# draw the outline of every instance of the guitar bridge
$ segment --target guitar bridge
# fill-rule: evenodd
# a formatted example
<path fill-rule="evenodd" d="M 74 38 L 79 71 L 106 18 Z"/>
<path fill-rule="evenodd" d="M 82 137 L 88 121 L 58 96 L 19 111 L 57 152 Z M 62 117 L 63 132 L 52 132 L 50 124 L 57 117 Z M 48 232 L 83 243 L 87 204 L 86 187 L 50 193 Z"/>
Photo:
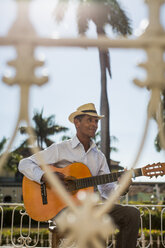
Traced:
<path fill-rule="evenodd" d="M 43 205 L 44 205 L 48 204 L 47 197 L 46 185 L 43 181 L 41 184 L 41 193 L 42 201 Z"/>

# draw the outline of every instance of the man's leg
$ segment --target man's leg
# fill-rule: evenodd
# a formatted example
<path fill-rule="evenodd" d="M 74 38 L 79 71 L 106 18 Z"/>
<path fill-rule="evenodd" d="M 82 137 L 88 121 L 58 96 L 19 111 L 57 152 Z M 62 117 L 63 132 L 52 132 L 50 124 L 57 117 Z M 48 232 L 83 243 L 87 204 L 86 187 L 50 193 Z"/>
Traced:
<path fill-rule="evenodd" d="M 116 204 L 112 210 L 110 211 L 110 215 L 113 219 L 115 223 L 119 229 L 119 233 L 117 235 L 117 243 L 116 248 L 135 248 L 136 246 L 139 229 L 140 221 L 140 214 L 139 210 L 134 207 L 118 205 Z"/>

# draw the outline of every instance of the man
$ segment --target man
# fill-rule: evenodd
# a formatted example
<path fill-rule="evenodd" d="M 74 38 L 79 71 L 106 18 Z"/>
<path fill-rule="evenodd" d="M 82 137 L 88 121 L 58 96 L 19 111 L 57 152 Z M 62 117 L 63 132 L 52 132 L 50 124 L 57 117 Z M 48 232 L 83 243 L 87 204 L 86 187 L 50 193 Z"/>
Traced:
<path fill-rule="evenodd" d="M 98 127 L 98 121 L 105 116 L 98 115 L 95 107 L 93 103 L 89 103 L 81 106 L 74 112 L 69 116 L 69 121 L 75 125 L 76 131 L 76 136 L 71 139 L 57 144 L 53 144 L 46 149 L 40 152 L 46 164 L 54 164 L 58 166 L 63 167 L 71 163 L 78 162 L 85 164 L 90 170 L 92 176 L 100 175 L 109 173 L 109 168 L 105 157 L 103 153 L 98 149 L 96 145 L 92 140 L 95 136 L 96 131 Z M 136 246 L 137 237 L 139 228 L 140 218 L 139 212 L 136 208 L 127 206 L 115 205 L 110 214 L 120 231 L 117 236 L 117 243 L 116 248 L 135 248 Z M 37 163 L 37 158 L 35 154 L 30 157 L 21 160 L 19 164 L 19 169 L 26 177 L 39 183 L 41 183 L 41 181 L 46 182 L 44 172 Z M 107 198 L 110 192 L 115 189 L 116 185 L 115 183 L 107 183 L 109 184 L 99 185 L 98 188 L 102 197 Z"/>

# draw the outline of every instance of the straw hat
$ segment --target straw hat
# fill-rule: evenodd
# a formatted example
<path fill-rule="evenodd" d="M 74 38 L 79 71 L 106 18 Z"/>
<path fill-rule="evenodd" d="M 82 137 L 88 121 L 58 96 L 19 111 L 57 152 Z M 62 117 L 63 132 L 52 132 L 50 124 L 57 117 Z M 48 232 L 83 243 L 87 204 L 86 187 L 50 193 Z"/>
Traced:
<path fill-rule="evenodd" d="M 82 106 L 78 107 L 76 111 L 70 114 L 68 118 L 70 122 L 74 123 L 74 119 L 75 117 L 80 115 L 84 115 L 84 114 L 96 117 L 100 119 L 104 117 L 104 115 L 98 115 L 94 104 L 92 103 L 87 103 L 89 104 L 80 105 Z"/>

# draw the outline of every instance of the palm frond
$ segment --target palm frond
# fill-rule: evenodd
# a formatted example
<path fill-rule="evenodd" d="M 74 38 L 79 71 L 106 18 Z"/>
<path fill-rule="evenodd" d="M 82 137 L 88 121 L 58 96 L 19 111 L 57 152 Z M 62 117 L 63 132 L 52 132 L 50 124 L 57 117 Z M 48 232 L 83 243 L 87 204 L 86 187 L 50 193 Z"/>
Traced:
<path fill-rule="evenodd" d="M 110 152 L 118 152 L 118 148 L 111 146 L 110 148 Z"/>
<path fill-rule="evenodd" d="M 71 137 L 67 135 L 63 135 L 61 139 L 62 141 L 71 139 Z"/>
<path fill-rule="evenodd" d="M 159 134 L 158 134 L 155 139 L 154 144 L 155 148 L 157 152 L 160 152 L 162 148 L 161 149 L 160 140 Z"/>
<path fill-rule="evenodd" d="M 88 5 L 86 3 L 82 3 L 78 5 L 77 12 L 77 16 L 76 14 L 77 19 L 78 31 L 80 35 L 82 34 L 84 35 L 88 29 L 90 27 L 88 26 L 89 20 Z"/>
<path fill-rule="evenodd" d="M 27 134 L 28 133 L 27 128 L 28 127 L 23 126 L 19 128 L 20 133 L 23 134 Z"/>
<path fill-rule="evenodd" d="M 46 138 L 44 140 L 47 147 L 48 147 L 54 143 L 55 142 L 50 139 Z"/>
<path fill-rule="evenodd" d="M 119 141 L 117 137 L 112 135 L 111 137 L 110 135 L 111 141 L 116 142 L 118 142 Z"/>
<path fill-rule="evenodd" d="M 126 12 L 121 8 L 116 0 L 107 0 L 107 8 L 109 12 L 108 21 L 109 23 L 112 27 L 113 31 L 114 31 L 123 35 L 131 34 L 132 32 L 131 24 L 131 20 L 127 17 Z"/>
<path fill-rule="evenodd" d="M 57 133 L 64 132 L 68 131 L 68 128 L 63 126 L 55 125 L 54 126 L 54 134 L 56 132 Z"/>
<path fill-rule="evenodd" d="M 0 142 L 0 151 L 2 151 L 7 141 L 7 140 L 4 136 Z"/>
<path fill-rule="evenodd" d="M 56 7 L 55 8 L 54 13 L 55 19 L 58 23 L 62 21 L 64 18 L 65 14 L 67 11 L 69 4 L 69 0 L 58 0 L 58 3 Z"/>

